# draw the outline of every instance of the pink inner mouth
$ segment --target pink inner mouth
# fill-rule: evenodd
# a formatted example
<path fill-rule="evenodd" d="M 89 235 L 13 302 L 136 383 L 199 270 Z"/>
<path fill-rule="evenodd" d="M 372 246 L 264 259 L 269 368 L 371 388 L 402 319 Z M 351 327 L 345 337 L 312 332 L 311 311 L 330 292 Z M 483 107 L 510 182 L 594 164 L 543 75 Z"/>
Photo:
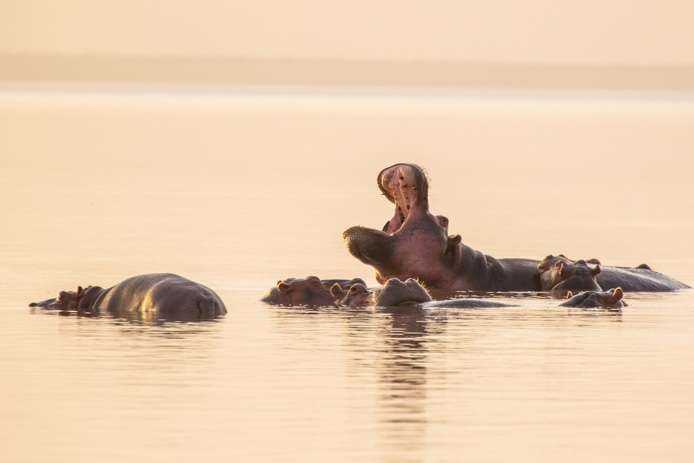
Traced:
<path fill-rule="evenodd" d="M 406 165 L 397 165 L 383 172 L 380 179 L 381 187 L 395 204 L 395 212 L 393 217 L 383 231 L 390 235 L 394 235 L 400 231 L 408 219 L 418 200 L 416 173 L 413 167 Z"/>

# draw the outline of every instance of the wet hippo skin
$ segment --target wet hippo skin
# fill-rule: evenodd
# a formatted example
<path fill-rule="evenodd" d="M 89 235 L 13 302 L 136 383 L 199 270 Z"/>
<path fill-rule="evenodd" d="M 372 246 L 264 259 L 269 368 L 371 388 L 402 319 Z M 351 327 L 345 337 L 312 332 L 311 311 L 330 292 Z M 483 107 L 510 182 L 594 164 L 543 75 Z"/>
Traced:
<path fill-rule="evenodd" d="M 508 305 L 491 301 L 467 298 L 451 299 L 438 301 L 434 301 L 428 291 L 418 282 L 411 278 L 404 281 L 397 278 L 390 278 L 383 287 L 370 290 L 362 284 L 356 284 L 347 289 L 341 288 L 336 285 L 332 287 L 331 291 L 336 299 L 336 304 L 340 306 L 356 307 L 370 305 L 382 307 L 394 307 L 406 305 L 425 309 L 432 308 L 483 308 L 508 307 Z"/>
<path fill-rule="evenodd" d="M 407 279 L 416 278 L 432 289 L 452 291 L 459 290 L 492 291 L 542 291 L 538 269 L 539 261 L 531 259 L 498 259 L 476 250 L 462 242 L 459 235 L 449 236 L 447 219 L 444 227 L 437 216 L 430 212 L 428 198 L 428 180 L 423 170 L 415 164 L 396 164 L 381 171 L 377 179 L 378 186 L 389 201 L 395 205 L 394 215 L 381 230 L 358 226 L 348 228 L 343 235 L 350 253 L 362 262 L 375 268 L 377 280 L 382 284 L 391 278 Z M 622 287 L 624 291 L 671 291 L 689 287 L 681 282 L 647 268 L 630 268 L 603 266 L 597 280 L 602 288 Z"/>
<path fill-rule="evenodd" d="M 262 301 L 273 305 L 296 306 L 327 306 L 334 305 L 335 301 L 335 297 L 331 292 L 332 287 L 342 288 L 347 289 L 354 285 L 360 284 L 365 286 L 364 282 L 361 278 L 345 279 L 328 279 L 322 280 L 315 276 L 309 276 L 305 278 L 288 278 L 278 281 L 275 287 L 271 288 L 269 292 L 262 298 Z"/>
<path fill-rule="evenodd" d="M 226 307 L 217 294 L 207 287 L 178 275 L 166 273 L 140 275 L 129 278 L 114 286 L 105 289 L 98 286 L 78 287 L 77 291 L 61 291 L 58 298 L 50 299 L 37 303 L 30 304 L 30 306 L 96 315 L 108 313 L 118 317 L 127 317 L 137 314 L 139 318 L 181 320 L 211 319 L 226 314 Z"/>
<path fill-rule="evenodd" d="M 606 291 L 584 291 L 574 296 L 570 291 L 567 295 L 568 300 L 559 305 L 563 307 L 584 308 L 597 308 L 614 309 L 619 310 L 627 305 L 623 300 L 624 294 L 622 288 L 616 288 Z"/>
<path fill-rule="evenodd" d="M 592 259 L 593 265 L 583 260 L 574 262 L 562 255 L 556 257 L 550 255 L 538 264 L 538 269 L 542 291 L 549 291 L 553 298 L 564 299 L 569 292 L 573 292 L 575 294 L 580 291 L 602 291 L 602 287 L 597 283 L 597 277 L 601 272 L 601 266 L 597 260 Z"/>

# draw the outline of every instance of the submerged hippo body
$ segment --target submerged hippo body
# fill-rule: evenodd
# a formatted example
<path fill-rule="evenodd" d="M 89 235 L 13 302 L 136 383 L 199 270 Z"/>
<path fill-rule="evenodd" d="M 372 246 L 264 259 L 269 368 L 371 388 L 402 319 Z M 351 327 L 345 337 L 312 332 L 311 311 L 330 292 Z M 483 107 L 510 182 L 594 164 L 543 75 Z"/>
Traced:
<path fill-rule="evenodd" d="M 227 311 L 223 302 L 215 292 L 205 286 L 175 274 L 165 273 L 139 275 L 129 278 L 118 284 L 106 289 L 96 286 L 90 286 L 85 289 L 79 287 L 77 291 L 62 291 L 58 298 L 32 304 L 30 306 L 64 310 L 75 310 L 79 313 L 96 315 L 106 313 L 119 317 L 134 317 L 148 319 L 190 320 L 209 319 L 224 315 Z"/>
<path fill-rule="evenodd" d="M 293 306 L 329 306 L 335 304 L 335 298 L 331 292 L 331 288 L 335 287 L 348 289 L 354 285 L 360 284 L 365 286 L 365 282 L 359 278 L 354 278 L 350 280 L 344 279 L 330 279 L 322 280 L 315 276 L 309 276 L 305 278 L 289 278 L 278 281 L 276 286 L 272 288 L 261 300 L 266 303 L 274 305 Z"/>
<path fill-rule="evenodd" d="M 618 287 L 607 291 L 585 291 L 575 295 L 569 292 L 567 296 L 568 300 L 560 305 L 563 307 L 582 308 L 602 308 L 616 310 L 620 310 L 627 305 L 623 300 L 624 293 L 622 289 Z"/>
<path fill-rule="evenodd" d="M 425 309 L 434 308 L 483 308 L 504 307 L 508 305 L 495 302 L 482 300 L 465 298 L 434 301 L 428 291 L 418 282 L 411 278 L 404 281 L 397 278 L 390 278 L 381 289 L 368 290 L 363 284 L 356 284 L 346 290 L 333 285 L 332 292 L 335 297 L 337 305 L 353 307 L 371 305 L 382 307 L 413 306 Z"/>
<path fill-rule="evenodd" d="M 464 290 L 487 291 L 541 291 L 537 260 L 527 259 L 498 259 L 473 249 L 463 243 L 459 235 L 448 236 L 447 230 L 429 210 L 428 195 L 428 181 L 421 167 L 411 164 L 397 164 L 380 171 L 377 184 L 388 200 L 395 204 L 395 214 L 381 231 L 359 226 L 349 228 L 343 234 L 350 253 L 361 261 L 375 268 L 377 280 L 382 284 L 390 278 L 416 278 L 424 282 L 430 288 L 449 291 Z M 626 291 L 670 291 L 688 287 L 682 283 L 647 268 L 603 267 L 597 281 L 604 288 L 621 287 Z"/>

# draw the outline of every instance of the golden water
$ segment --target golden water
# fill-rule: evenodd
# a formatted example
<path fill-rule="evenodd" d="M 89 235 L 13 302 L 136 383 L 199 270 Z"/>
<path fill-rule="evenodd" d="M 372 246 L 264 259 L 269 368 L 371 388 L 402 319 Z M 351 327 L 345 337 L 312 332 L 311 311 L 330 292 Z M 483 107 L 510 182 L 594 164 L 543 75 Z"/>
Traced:
<path fill-rule="evenodd" d="M 480 311 L 406 312 L 274 309 L 257 301 L 278 278 L 291 276 L 364 277 L 373 282 L 371 270 L 351 257 L 341 241 L 340 232 L 355 223 L 380 228 L 392 211 L 374 185 L 380 168 L 398 161 L 418 162 L 430 172 L 432 209 L 451 218 L 450 230 L 470 245 L 499 257 L 536 257 L 559 252 L 613 264 L 636 265 L 643 262 L 691 284 L 694 280 L 694 184 L 694 100 L 683 98 L 637 98 L 614 96 L 474 96 L 352 92 L 156 91 L 139 89 L 59 90 L 6 88 L 0 94 L 0 181 L 3 207 L 0 234 L 0 358 L 1 462 L 232 461 L 688 461 L 694 451 L 694 293 L 631 296 L 623 314 L 568 311 L 545 299 L 519 300 L 520 307 Z M 230 311 L 220 322 L 152 325 L 31 312 L 25 304 L 83 284 L 111 285 L 135 273 L 173 271 L 215 288 Z"/>

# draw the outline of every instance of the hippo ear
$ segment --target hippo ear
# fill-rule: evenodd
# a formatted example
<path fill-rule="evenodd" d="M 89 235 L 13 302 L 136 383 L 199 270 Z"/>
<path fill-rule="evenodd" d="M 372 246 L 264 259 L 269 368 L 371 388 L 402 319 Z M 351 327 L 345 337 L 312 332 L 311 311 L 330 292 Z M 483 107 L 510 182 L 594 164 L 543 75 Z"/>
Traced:
<path fill-rule="evenodd" d="M 460 244 L 461 240 L 462 240 L 461 235 L 457 234 L 458 235 L 453 235 L 448 237 L 448 248 L 452 248 Z"/>
<path fill-rule="evenodd" d="M 538 270 L 542 272 L 546 271 L 548 269 L 548 265 L 549 261 L 553 259 L 555 257 L 552 255 L 547 255 L 544 259 L 539 262 L 538 266 Z"/>
<path fill-rule="evenodd" d="M 596 276 L 601 273 L 601 267 L 598 263 L 591 271 L 593 276 Z"/>
<path fill-rule="evenodd" d="M 360 278 L 354 278 L 348 282 L 347 286 L 350 287 L 355 284 L 360 284 L 366 286 L 366 284 L 364 280 Z"/>
<path fill-rule="evenodd" d="M 291 288 L 290 285 L 283 281 L 280 281 L 277 286 L 280 291 L 284 293 L 289 293 Z"/>
<path fill-rule="evenodd" d="M 568 291 L 566 297 L 566 299 L 571 299 L 574 295 L 572 291 Z"/>
<path fill-rule="evenodd" d="M 612 293 L 610 297 L 611 303 L 615 303 L 619 301 L 623 298 L 624 294 L 623 290 L 620 286 L 616 288 L 612 289 Z"/>
<path fill-rule="evenodd" d="M 343 289 L 339 284 L 340 283 L 334 283 L 331 287 L 330 289 L 331 295 L 337 299 L 339 299 L 343 297 L 345 293 Z"/>
<path fill-rule="evenodd" d="M 601 261 L 600 260 L 595 258 L 592 258 L 585 261 L 589 264 L 597 265 L 601 265 Z"/>

